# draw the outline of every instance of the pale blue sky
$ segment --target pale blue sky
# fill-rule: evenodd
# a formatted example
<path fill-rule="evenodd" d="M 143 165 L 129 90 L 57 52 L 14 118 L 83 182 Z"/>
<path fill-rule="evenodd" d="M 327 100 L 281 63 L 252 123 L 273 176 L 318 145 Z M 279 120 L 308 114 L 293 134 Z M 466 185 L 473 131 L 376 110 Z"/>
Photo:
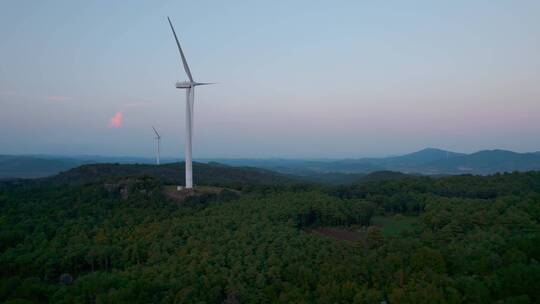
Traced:
<path fill-rule="evenodd" d="M 194 157 L 355 157 L 396 154 L 431 146 L 463 152 L 495 148 L 528 151 L 540 151 L 540 1 L 346 1 L 47 1 L 3 0 L 0 4 L 0 154 L 86 154 L 152 156 L 154 149 L 151 125 L 155 125 L 163 135 L 163 155 L 182 157 L 184 137 L 184 92 L 173 87 L 176 80 L 186 80 L 166 17 L 170 16 L 180 37 L 195 79 L 220 84 L 197 89 L 195 111 Z M 121 111 L 123 119 L 121 128 L 108 128 L 109 119 Z"/>

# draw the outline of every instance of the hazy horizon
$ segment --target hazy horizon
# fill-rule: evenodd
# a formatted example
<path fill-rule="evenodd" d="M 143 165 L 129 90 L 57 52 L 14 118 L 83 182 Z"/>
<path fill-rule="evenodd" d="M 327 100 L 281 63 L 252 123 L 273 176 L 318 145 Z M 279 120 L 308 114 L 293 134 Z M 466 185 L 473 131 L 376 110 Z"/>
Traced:
<path fill-rule="evenodd" d="M 102 156 L 153 157 L 155 146 L 152 124 L 162 133 L 162 157 L 182 157 L 184 145 L 184 92 L 174 88 L 174 82 L 185 80 L 177 50 L 166 19 L 169 15 L 176 27 L 195 80 L 220 83 L 198 89 L 195 103 L 194 158 L 326 158 L 330 159 L 372 157 L 404 154 L 430 147 L 465 153 L 488 149 L 501 149 L 523 152 L 540 151 L 540 20 L 540 1 L 455 1 L 448 3 L 417 1 L 402 3 L 363 3 L 348 1 L 331 6 L 321 1 L 275 1 L 271 3 L 198 1 L 182 3 L 178 1 L 114 3 L 105 1 L 77 2 L 64 0 L 43 2 L 21 1 L 0 3 L 0 55 L 0 154 L 97 155 Z"/>
<path fill-rule="evenodd" d="M 280 160 L 303 161 L 327 161 L 351 159 L 378 158 L 384 158 L 402 156 L 430 149 L 443 150 L 435 147 L 427 147 L 425 148 L 400 154 L 392 153 L 381 155 L 371 155 L 352 157 L 282 157 L 278 156 L 262 157 L 205 157 L 195 158 L 192 160 L 201 162 L 217 160 Z M 133 159 L 139 159 L 151 162 L 155 162 L 155 155 L 116 155 L 94 154 L 43 154 L 39 153 L 33 154 L 26 154 L 1 154 L 0 155 L 11 156 L 54 158 L 71 158 L 78 159 L 97 160 L 97 158 L 126 160 Z M 468 155 L 472 153 L 488 151 L 506 151 L 520 153 L 540 153 L 540 151 L 522 151 L 524 152 L 500 149 L 485 149 L 472 152 L 471 153 L 458 151 L 444 150 L 443 151 Z M 161 155 L 162 162 L 179 161 L 184 161 L 184 155 L 174 156 L 176 155 Z"/>

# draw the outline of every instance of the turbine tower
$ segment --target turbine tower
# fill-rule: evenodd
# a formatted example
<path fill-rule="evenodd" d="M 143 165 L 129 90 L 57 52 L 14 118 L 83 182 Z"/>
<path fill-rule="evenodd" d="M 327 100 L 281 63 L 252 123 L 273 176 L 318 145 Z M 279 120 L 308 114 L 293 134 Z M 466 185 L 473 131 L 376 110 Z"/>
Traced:
<path fill-rule="evenodd" d="M 156 135 L 155 139 L 157 140 L 156 158 L 156 164 L 159 165 L 160 165 L 160 143 L 161 137 L 160 135 L 154 127 L 152 125 L 152 128 L 154 132 Z"/>
<path fill-rule="evenodd" d="M 185 150 L 185 180 L 186 182 L 185 189 L 193 189 L 192 164 L 192 139 L 193 121 L 194 99 L 194 90 L 196 86 L 214 84 L 212 83 L 201 83 L 194 81 L 184 54 L 173 26 L 169 17 L 167 17 L 177 45 L 185 72 L 189 80 L 190 81 L 177 82 L 175 86 L 177 89 L 186 89 L 186 127 Z"/>

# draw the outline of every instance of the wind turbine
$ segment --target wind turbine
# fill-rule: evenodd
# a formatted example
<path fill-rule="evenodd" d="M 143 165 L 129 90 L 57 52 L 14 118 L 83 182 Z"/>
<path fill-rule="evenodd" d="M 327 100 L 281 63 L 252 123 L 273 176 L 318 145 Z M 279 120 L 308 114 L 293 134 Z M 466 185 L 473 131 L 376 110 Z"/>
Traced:
<path fill-rule="evenodd" d="M 152 125 L 152 128 L 154 132 L 156 135 L 155 139 L 157 140 L 156 158 L 156 164 L 159 165 L 160 165 L 160 143 L 161 137 L 160 135 L 154 127 Z"/>
<path fill-rule="evenodd" d="M 193 122 L 194 100 L 194 90 L 196 86 L 214 84 L 212 83 L 201 83 L 194 81 L 184 54 L 173 26 L 169 17 L 167 17 L 177 45 L 185 72 L 187 74 L 189 81 L 176 82 L 175 88 L 186 90 L 186 127 L 185 150 L 185 180 L 186 182 L 185 189 L 193 189 L 192 164 L 192 138 Z"/>

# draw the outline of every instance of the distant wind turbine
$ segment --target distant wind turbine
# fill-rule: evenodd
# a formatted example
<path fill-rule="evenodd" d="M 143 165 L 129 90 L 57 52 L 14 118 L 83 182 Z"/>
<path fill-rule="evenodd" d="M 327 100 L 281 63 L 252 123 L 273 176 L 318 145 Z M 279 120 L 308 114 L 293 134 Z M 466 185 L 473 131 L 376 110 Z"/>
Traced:
<path fill-rule="evenodd" d="M 160 165 L 160 143 L 161 137 L 160 135 L 154 127 L 152 125 L 152 128 L 154 132 L 156 135 L 155 140 L 156 138 L 157 143 L 156 154 L 156 164 L 159 165 Z"/>
<path fill-rule="evenodd" d="M 185 173 L 186 189 L 193 189 L 192 164 L 192 138 L 193 122 L 194 100 L 194 92 L 195 86 L 214 84 L 212 83 L 201 83 L 194 81 L 186 59 L 173 26 L 169 17 L 167 17 L 177 45 L 181 58 L 184 70 L 188 77 L 189 81 L 177 82 L 175 86 L 179 89 L 186 89 L 186 127 L 185 150 Z"/>

